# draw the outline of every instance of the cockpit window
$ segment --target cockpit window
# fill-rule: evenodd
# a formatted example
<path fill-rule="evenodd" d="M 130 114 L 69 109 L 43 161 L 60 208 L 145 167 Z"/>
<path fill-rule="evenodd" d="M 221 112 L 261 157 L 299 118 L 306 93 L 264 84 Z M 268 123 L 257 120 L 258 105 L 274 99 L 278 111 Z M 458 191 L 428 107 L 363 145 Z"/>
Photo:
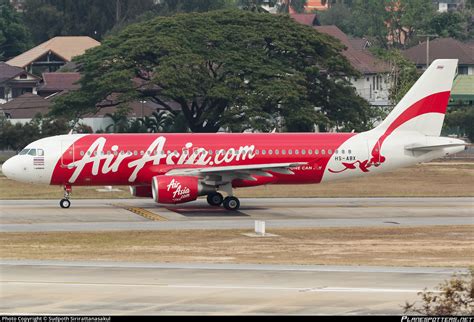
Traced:
<path fill-rule="evenodd" d="M 24 149 L 20 151 L 19 155 L 23 155 L 38 156 L 44 156 L 44 150 L 42 149 L 32 149 L 28 148 L 30 149 Z"/>

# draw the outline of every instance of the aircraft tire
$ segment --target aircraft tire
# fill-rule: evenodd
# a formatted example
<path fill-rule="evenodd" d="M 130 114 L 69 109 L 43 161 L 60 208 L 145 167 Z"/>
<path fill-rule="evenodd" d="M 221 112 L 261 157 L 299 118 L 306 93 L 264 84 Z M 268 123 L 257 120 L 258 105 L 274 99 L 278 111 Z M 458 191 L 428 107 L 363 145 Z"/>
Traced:
<path fill-rule="evenodd" d="M 214 206 L 220 206 L 223 202 L 224 198 L 223 198 L 222 194 L 218 193 L 219 192 L 214 192 L 207 195 L 207 201 L 209 205 Z"/>
<path fill-rule="evenodd" d="M 70 207 L 71 203 L 68 199 L 61 199 L 60 203 L 60 207 L 65 209 Z"/>
<path fill-rule="evenodd" d="M 234 211 L 238 210 L 240 206 L 240 202 L 239 199 L 233 196 L 229 196 L 224 199 L 223 204 L 225 209 Z"/>

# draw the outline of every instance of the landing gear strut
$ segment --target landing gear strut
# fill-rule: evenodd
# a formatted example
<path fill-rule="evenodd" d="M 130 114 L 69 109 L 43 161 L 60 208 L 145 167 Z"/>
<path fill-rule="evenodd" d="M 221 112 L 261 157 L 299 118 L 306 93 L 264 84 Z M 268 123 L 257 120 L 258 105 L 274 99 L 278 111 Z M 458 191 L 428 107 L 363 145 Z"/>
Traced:
<path fill-rule="evenodd" d="M 70 200 L 69 199 L 72 192 L 72 187 L 69 185 L 65 185 L 64 188 L 64 198 L 60 200 L 60 207 L 63 208 L 69 208 L 71 204 Z"/>
<path fill-rule="evenodd" d="M 222 203 L 224 199 L 222 194 L 218 192 L 214 192 L 207 195 L 207 202 L 212 206 L 220 206 Z"/>

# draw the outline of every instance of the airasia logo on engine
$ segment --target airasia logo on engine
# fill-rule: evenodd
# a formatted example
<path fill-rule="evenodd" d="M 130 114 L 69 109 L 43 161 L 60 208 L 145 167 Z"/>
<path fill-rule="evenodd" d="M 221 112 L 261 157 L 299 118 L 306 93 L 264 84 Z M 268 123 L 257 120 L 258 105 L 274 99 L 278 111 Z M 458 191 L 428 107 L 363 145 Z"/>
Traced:
<path fill-rule="evenodd" d="M 167 191 L 172 193 L 173 199 L 174 201 L 178 201 L 190 197 L 190 189 L 187 187 L 183 187 L 180 182 L 174 179 L 172 179 L 172 180 L 167 186 Z"/>
<path fill-rule="evenodd" d="M 181 203 L 191 201 L 197 199 L 199 191 L 198 190 L 198 178 L 194 177 L 181 176 L 177 177 L 164 176 L 154 176 L 152 183 L 153 196 L 156 202 L 161 203 Z"/>

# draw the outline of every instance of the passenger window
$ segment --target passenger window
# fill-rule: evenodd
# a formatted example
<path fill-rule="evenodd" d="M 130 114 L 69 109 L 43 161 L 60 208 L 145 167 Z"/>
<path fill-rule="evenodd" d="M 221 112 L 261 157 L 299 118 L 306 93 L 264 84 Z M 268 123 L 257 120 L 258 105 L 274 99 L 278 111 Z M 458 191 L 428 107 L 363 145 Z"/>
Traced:
<path fill-rule="evenodd" d="M 279 150 L 277 148 L 275 151 L 276 156 L 277 155 L 279 155 Z"/>
<path fill-rule="evenodd" d="M 284 148 L 282 151 L 283 156 L 284 155 L 286 155 L 286 150 Z"/>
<path fill-rule="evenodd" d="M 303 156 L 304 155 L 306 154 L 306 150 L 304 148 L 302 151 Z"/>
<path fill-rule="evenodd" d="M 315 154 L 318 155 L 319 154 L 319 150 L 317 149 L 315 149 Z"/>
<path fill-rule="evenodd" d="M 255 150 L 255 154 L 258 155 L 259 155 L 259 150 L 257 150 L 259 149 Z"/>
<path fill-rule="evenodd" d="M 332 150 L 330 148 L 328 151 L 329 156 L 330 155 L 332 154 Z"/>
<path fill-rule="evenodd" d="M 352 153 L 350 149 L 348 150 L 348 154 L 351 154 Z"/>
<path fill-rule="evenodd" d="M 345 150 L 343 148 L 341 151 L 342 154 L 345 154 Z"/>
<path fill-rule="evenodd" d="M 28 153 L 28 155 L 35 156 L 36 156 L 36 149 L 30 149 Z"/>
<path fill-rule="evenodd" d="M 299 154 L 299 150 L 297 148 L 295 151 L 296 156 L 297 155 Z"/>
<path fill-rule="evenodd" d="M 214 154 L 213 153 L 213 150 L 209 150 L 208 153 L 210 155 Z"/>
<path fill-rule="evenodd" d="M 312 151 L 313 153 L 312 149 L 309 149 L 308 152 L 309 155 L 312 155 Z"/>
<path fill-rule="evenodd" d="M 84 154 L 84 151 L 80 151 L 80 155 L 83 156 L 84 156 L 85 152 Z"/>
<path fill-rule="evenodd" d="M 337 150 L 335 150 L 335 154 L 338 154 L 339 151 Z"/>
<path fill-rule="evenodd" d="M 321 151 L 321 154 L 325 155 L 323 154 L 325 154 L 325 150 L 323 148 Z"/>
<path fill-rule="evenodd" d="M 266 150 L 264 148 L 262 151 L 262 155 L 265 155 L 266 154 Z"/>
<path fill-rule="evenodd" d="M 289 155 L 292 155 L 292 149 L 289 149 L 288 152 Z"/>
<path fill-rule="evenodd" d="M 144 156 L 142 155 L 144 155 L 144 151 L 142 149 L 140 152 L 140 155 Z"/>

